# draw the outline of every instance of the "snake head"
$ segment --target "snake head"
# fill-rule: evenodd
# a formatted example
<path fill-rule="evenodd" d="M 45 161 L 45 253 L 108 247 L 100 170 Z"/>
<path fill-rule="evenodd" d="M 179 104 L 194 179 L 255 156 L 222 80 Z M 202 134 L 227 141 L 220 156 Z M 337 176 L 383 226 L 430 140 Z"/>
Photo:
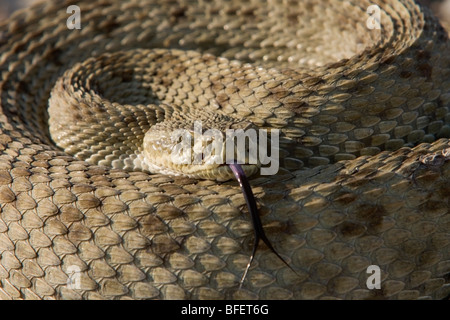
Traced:
<path fill-rule="evenodd" d="M 180 116 L 173 113 L 170 118 L 151 127 L 145 135 L 143 143 L 144 160 L 151 172 L 175 175 L 182 175 L 195 178 L 222 181 L 233 179 L 234 175 L 228 164 L 237 162 L 241 165 L 246 175 L 251 176 L 257 173 L 261 165 L 255 151 L 258 145 L 257 131 L 254 125 L 246 121 L 236 121 L 227 116 L 216 114 L 200 118 L 187 118 L 183 114 L 183 121 L 177 120 Z"/>

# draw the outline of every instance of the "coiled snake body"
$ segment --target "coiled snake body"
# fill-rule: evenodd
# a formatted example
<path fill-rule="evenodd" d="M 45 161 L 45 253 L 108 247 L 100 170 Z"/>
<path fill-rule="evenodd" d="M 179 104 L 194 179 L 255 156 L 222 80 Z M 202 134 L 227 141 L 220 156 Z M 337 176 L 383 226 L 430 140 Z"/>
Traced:
<path fill-rule="evenodd" d="M 0 299 L 67 299 L 122 298 L 145 299 L 312 299 L 327 298 L 364 299 L 392 299 L 445 298 L 450 293 L 450 152 L 448 139 L 450 128 L 450 60 L 448 36 L 429 12 L 411 1 L 283 1 L 279 0 L 217 1 L 125 1 L 103 0 L 95 1 L 49 1 L 19 13 L 0 26 L 0 151 Z M 196 118 L 212 125 L 224 120 L 267 129 L 280 128 L 280 171 L 274 176 L 255 176 L 251 181 L 265 232 L 278 253 L 291 265 L 293 272 L 266 247 L 261 245 L 241 289 L 238 284 L 251 252 L 253 232 L 245 203 L 237 183 L 168 175 L 127 168 L 138 156 L 123 161 L 120 151 L 129 156 L 141 152 L 140 142 L 147 131 L 166 123 L 192 123 Z M 68 5 L 80 7 L 81 30 L 68 28 Z M 368 287 L 371 265 L 380 268 L 380 289 Z M 372 4 L 379 13 L 379 27 L 367 11 Z M 59 105 L 58 109 L 49 108 L 49 99 Z"/>

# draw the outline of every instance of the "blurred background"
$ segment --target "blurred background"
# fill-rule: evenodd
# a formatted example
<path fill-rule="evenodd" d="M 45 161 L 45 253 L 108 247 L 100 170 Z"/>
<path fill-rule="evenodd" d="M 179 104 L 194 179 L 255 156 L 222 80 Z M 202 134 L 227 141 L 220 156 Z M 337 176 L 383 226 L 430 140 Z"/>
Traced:
<path fill-rule="evenodd" d="M 430 7 L 440 19 L 442 23 L 450 33 L 450 0 L 419 0 L 419 2 L 426 5 Z M 41 1 L 43 0 L 0 0 L 0 21 L 5 19 L 14 11 L 31 5 L 35 2 Z M 48 0 L 46 1 L 52 1 Z"/>
<path fill-rule="evenodd" d="M 32 5 L 32 3 L 37 2 L 36 0 L 0 0 L 0 21 L 4 20 L 5 19 L 13 12 L 18 9 Z"/>

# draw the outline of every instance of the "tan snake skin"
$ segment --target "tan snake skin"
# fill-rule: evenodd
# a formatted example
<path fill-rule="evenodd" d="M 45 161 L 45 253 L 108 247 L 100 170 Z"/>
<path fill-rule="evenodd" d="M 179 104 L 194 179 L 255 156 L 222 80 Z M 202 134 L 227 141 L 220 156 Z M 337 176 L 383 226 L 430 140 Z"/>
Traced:
<path fill-rule="evenodd" d="M 0 25 L 0 254 L 0 299 L 374 299 L 444 299 L 450 294 L 450 143 L 450 54 L 448 36 L 428 11 L 407 0 L 393 1 L 250 1 L 136 1 L 92 0 L 88 1 L 49 1 L 17 14 Z M 128 119 L 114 130 L 101 128 L 108 118 L 92 116 L 80 130 L 74 129 L 68 135 L 78 159 L 59 149 L 50 137 L 47 110 L 51 92 L 60 77 L 78 63 L 107 52 L 116 53 L 123 50 L 131 53 L 122 66 L 112 70 L 112 79 L 120 87 L 108 90 L 101 80 L 95 89 L 112 101 L 142 109 L 148 103 L 168 117 L 172 108 L 185 108 L 199 114 L 209 112 L 240 118 L 262 128 L 281 128 L 281 169 L 276 176 L 258 176 L 251 180 L 264 228 L 275 249 L 297 273 L 292 272 L 265 245 L 261 245 L 241 289 L 238 285 L 252 250 L 253 230 L 239 185 L 235 181 L 221 182 L 110 168 L 106 160 L 94 165 L 76 149 L 87 141 L 103 141 L 113 135 L 137 130 L 140 135 L 152 125 L 148 118 Z M 66 8 L 73 3 L 81 8 L 81 29 L 68 29 Z M 381 11 L 381 29 L 368 29 L 366 8 L 377 3 Z M 371 264 L 381 267 L 381 289 L 369 289 L 367 283 Z M 85 120 L 75 115 L 66 125 L 76 127 Z M 94 79 L 102 79 L 103 69 L 94 70 Z M 145 66 L 149 56 L 159 64 Z M 117 60 L 113 60 L 102 69 L 115 67 Z M 150 71 L 140 84 L 134 80 Z M 185 55 L 167 48 L 188 50 Z M 129 89 L 125 98 L 116 95 Z"/>

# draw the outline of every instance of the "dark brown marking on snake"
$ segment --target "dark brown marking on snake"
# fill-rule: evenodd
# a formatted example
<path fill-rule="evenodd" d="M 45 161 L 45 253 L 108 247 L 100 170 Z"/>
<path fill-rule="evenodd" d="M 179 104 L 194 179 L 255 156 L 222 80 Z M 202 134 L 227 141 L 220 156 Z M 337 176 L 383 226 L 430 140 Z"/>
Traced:
<path fill-rule="evenodd" d="M 310 105 L 303 101 L 298 101 L 294 102 L 284 103 L 285 107 L 286 107 L 293 111 L 297 114 L 303 114 L 308 111 L 306 109 L 310 108 Z"/>
<path fill-rule="evenodd" d="M 0 46 L 2 46 L 6 44 L 9 40 L 11 37 L 11 36 L 8 32 L 4 31 L 1 31 L 0 34 Z"/>
<path fill-rule="evenodd" d="M 446 211 L 446 207 L 440 202 L 435 200 L 429 200 L 424 203 L 420 205 L 419 206 L 419 207 L 422 212 L 426 212 L 427 215 L 440 215 L 442 212 Z"/>
<path fill-rule="evenodd" d="M 438 188 L 434 191 L 436 195 L 436 196 L 440 198 L 448 197 L 448 196 L 450 193 L 450 185 L 440 182 L 439 188 L 438 185 L 436 185 L 434 186 Z"/>
<path fill-rule="evenodd" d="M 448 41 L 449 37 L 449 35 L 445 29 L 440 25 L 439 25 L 437 29 L 438 33 L 438 40 L 443 41 Z"/>
<path fill-rule="evenodd" d="M 216 97 L 216 100 L 219 105 L 224 106 L 222 105 L 229 101 L 229 96 L 223 93 L 219 93 Z"/>
<path fill-rule="evenodd" d="M 411 77 L 412 75 L 413 74 L 409 71 L 401 71 L 399 75 L 401 78 L 406 79 Z"/>
<path fill-rule="evenodd" d="M 161 235 L 154 237 L 152 240 L 152 251 L 158 254 L 164 254 L 174 252 L 180 249 L 180 244 L 170 237 L 165 235 Z"/>
<path fill-rule="evenodd" d="M 422 64 L 417 65 L 417 70 L 418 70 L 420 75 L 426 77 L 428 80 L 431 79 L 432 73 L 432 68 L 430 64 L 426 63 L 422 63 Z"/>
<path fill-rule="evenodd" d="M 62 50 L 57 48 L 51 48 L 46 56 L 50 62 L 57 66 L 62 66 L 63 64 L 60 59 L 60 58 L 63 54 Z"/>
<path fill-rule="evenodd" d="M 296 103 L 285 104 L 285 106 L 289 108 L 289 109 L 297 114 L 304 114 L 310 106 L 309 104 L 303 101 L 300 101 Z"/>
<path fill-rule="evenodd" d="M 223 85 L 217 81 L 221 79 L 210 79 L 211 83 L 212 83 L 211 88 L 215 93 L 216 93 L 223 89 L 224 87 L 224 85 Z M 222 92 L 221 94 L 223 94 Z"/>
<path fill-rule="evenodd" d="M 17 54 L 21 52 L 22 50 L 23 52 L 25 48 L 25 44 L 23 43 L 18 43 L 20 44 L 16 44 L 13 48 L 12 52 L 13 54 Z"/>
<path fill-rule="evenodd" d="M 380 64 L 391 64 L 395 61 L 396 57 L 393 55 L 389 55 L 391 56 L 384 57 L 380 60 Z"/>
<path fill-rule="evenodd" d="M 252 8 L 245 8 L 241 10 L 241 14 L 244 16 L 250 17 L 255 16 L 255 12 L 256 8 L 250 7 Z"/>
<path fill-rule="evenodd" d="M 298 22 L 298 15 L 299 17 L 298 13 L 291 13 L 287 15 L 287 19 L 291 24 L 292 25 L 297 24 Z"/>
<path fill-rule="evenodd" d="M 237 7 L 230 7 L 226 9 L 225 12 L 228 15 L 235 15 L 239 8 Z"/>
<path fill-rule="evenodd" d="M 234 81 L 234 85 L 238 88 L 243 88 L 248 85 L 248 83 L 251 81 L 244 79 L 238 79 Z"/>
<path fill-rule="evenodd" d="M 176 8 L 170 12 L 171 18 L 170 17 L 171 22 L 175 23 L 179 21 L 182 18 L 186 16 L 187 7 L 185 6 L 177 8 Z"/>
<path fill-rule="evenodd" d="M 141 219 L 139 223 L 142 233 L 146 235 L 146 236 L 150 236 L 161 233 L 167 230 L 168 228 L 159 218 L 153 215 L 147 215 Z"/>
<path fill-rule="evenodd" d="M 429 51 L 423 50 L 418 50 L 416 54 L 416 58 L 419 60 L 429 60 L 431 56 Z"/>
<path fill-rule="evenodd" d="M 369 231 L 375 231 L 375 233 L 380 226 L 381 228 L 384 218 L 387 214 L 386 209 L 382 206 L 379 205 L 365 204 L 360 205 L 355 212 L 356 217 L 361 221 L 368 227 L 369 227 Z"/>
<path fill-rule="evenodd" d="M 366 230 L 366 228 L 362 225 L 358 223 L 350 222 L 344 222 L 336 227 L 339 229 L 337 231 L 345 238 L 354 238 L 359 236 L 363 234 Z"/>
<path fill-rule="evenodd" d="M 119 74 L 115 74 L 113 75 L 119 77 L 122 81 L 123 82 L 132 82 L 134 78 L 134 72 L 131 68 L 130 70 L 125 70 Z"/>
<path fill-rule="evenodd" d="M 285 89 L 281 87 L 277 87 L 278 88 L 274 88 L 276 89 L 272 91 L 276 99 L 280 99 L 284 98 L 290 94 L 290 92 Z"/>
<path fill-rule="evenodd" d="M 417 265 L 424 267 L 429 266 L 435 264 L 439 261 L 440 257 L 440 255 L 438 252 L 434 251 L 426 251 L 424 252 L 418 256 L 417 261 Z"/>
<path fill-rule="evenodd" d="M 95 27 L 97 31 L 98 30 L 104 32 L 108 35 L 120 26 L 120 23 L 117 22 L 116 17 L 111 15 L 112 16 L 106 16 L 104 21 L 102 21 Z"/>
<path fill-rule="evenodd" d="M 17 87 L 18 91 L 27 92 L 29 91 L 29 86 L 26 82 L 22 81 L 19 81 L 17 85 Z"/>

